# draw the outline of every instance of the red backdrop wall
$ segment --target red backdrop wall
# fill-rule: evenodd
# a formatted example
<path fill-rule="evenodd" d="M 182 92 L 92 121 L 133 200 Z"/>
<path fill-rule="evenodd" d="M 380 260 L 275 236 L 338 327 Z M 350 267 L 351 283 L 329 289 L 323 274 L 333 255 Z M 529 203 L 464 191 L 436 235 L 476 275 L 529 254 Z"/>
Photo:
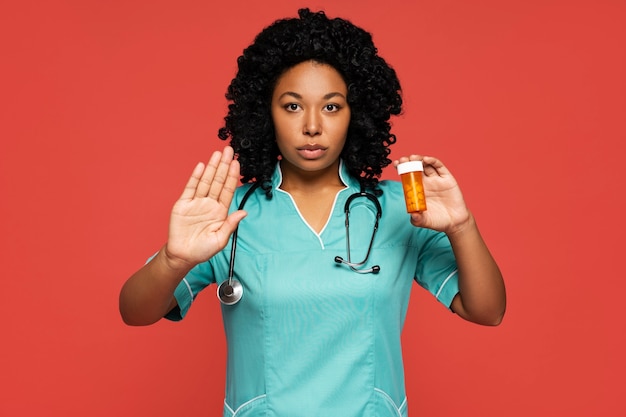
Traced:
<path fill-rule="evenodd" d="M 398 140 L 391 156 L 422 152 L 440 157 L 454 172 L 506 279 L 510 306 L 504 322 L 499 328 L 483 328 L 457 319 L 418 287 L 414 291 L 404 335 L 410 415 L 449 416 L 461 411 L 470 416 L 623 416 L 626 331 L 622 302 L 626 288 L 620 266 L 624 246 L 623 159 L 620 145 L 626 139 L 625 34 L 626 4 L 622 1 L 392 1 L 268 0 L 263 2 L 155 1 L 36 1 L 5 2 L 0 8 L 0 164 L 0 265 L 1 277 L 0 416 L 120 416 L 219 415 L 222 406 L 225 348 L 218 303 L 211 289 L 200 296 L 187 320 L 141 328 L 125 327 L 116 311 L 120 285 L 165 241 L 169 211 L 194 164 L 223 145 L 215 136 L 227 108 L 223 94 L 235 70 L 235 59 L 258 31 L 278 17 L 291 16 L 303 5 L 348 18 L 372 32 L 382 55 L 396 68 L 404 86 L 405 114 L 393 121 Z"/>

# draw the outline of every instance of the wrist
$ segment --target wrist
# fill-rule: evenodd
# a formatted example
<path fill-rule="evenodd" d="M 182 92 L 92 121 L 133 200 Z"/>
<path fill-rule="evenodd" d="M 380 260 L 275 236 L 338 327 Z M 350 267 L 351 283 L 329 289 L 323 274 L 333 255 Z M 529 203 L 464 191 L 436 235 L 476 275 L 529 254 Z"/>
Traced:
<path fill-rule="evenodd" d="M 465 235 L 469 232 L 476 230 L 476 223 L 474 218 L 472 214 L 468 211 L 468 216 L 466 220 L 460 223 L 455 225 L 448 230 L 446 234 L 450 239 L 454 239 Z"/>
<path fill-rule="evenodd" d="M 166 243 L 159 252 L 157 256 L 159 257 L 163 266 L 167 269 L 177 274 L 185 274 L 194 267 L 194 264 L 181 258 L 177 256 L 172 254 L 168 249 L 168 245 Z"/>

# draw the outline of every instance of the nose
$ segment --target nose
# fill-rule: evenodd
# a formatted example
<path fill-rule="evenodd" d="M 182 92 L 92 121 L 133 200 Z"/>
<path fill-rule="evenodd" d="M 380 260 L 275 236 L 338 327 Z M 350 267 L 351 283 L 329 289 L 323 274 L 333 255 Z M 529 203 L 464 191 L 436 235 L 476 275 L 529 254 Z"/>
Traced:
<path fill-rule="evenodd" d="M 317 112 L 311 111 L 306 113 L 304 119 L 303 134 L 309 136 L 315 136 L 321 134 L 322 130 L 321 116 Z"/>

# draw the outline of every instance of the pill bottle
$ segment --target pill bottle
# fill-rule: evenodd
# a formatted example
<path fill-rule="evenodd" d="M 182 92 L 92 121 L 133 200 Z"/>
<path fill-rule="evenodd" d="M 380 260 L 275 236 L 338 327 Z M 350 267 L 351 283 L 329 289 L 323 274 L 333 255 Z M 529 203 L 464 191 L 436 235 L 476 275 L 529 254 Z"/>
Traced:
<path fill-rule="evenodd" d="M 398 174 L 400 175 L 404 193 L 407 213 L 425 211 L 427 208 L 422 179 L 423 171 L 423 165 L 422 161 L 407 161 L 409 162 L 400 163 L 397 167 Z"/>

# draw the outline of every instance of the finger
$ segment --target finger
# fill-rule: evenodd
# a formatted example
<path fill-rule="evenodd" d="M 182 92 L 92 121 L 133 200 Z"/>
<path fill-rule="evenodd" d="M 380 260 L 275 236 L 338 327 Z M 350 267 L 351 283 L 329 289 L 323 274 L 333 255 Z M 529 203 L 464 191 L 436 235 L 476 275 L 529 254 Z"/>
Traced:
<path fill-rule="evenodd" d="M 401 157 L 393 162 L 393 166 L 396 167 L 401 163 L 412 161 L 418 161 L 423 159 L 423 155 L 411 154 L 413 155 L 405 156 Z"/>
<path fill-rule="evenodd" d="M 424 156 L 423 160 L 424 170 L 424 175 L 429 176 L 438 175 L 436 176 L 441 176 L 445 175 L 449 173 L 447 169 L 440 160 L 434 157 L 428 156 Z"/>
<path fill-rule="evenodd" d="M 227 243 L 231 235 L 232 235 L 242 219 L 247 215 L 247 212 L 243 210 L 236 210 L 229 215 L 223 223 L 219 230 L 216 232 L 221 246 L 224 247 Z"/>
<path fill-rule="evenodd" d="M 197 187 L 201 177 L 204 170 L 204 164 L 200 161 L 195 167 L 181 195 L 180 199 L 184 199 L 187 200 L 192 199 L 196 192 Z"/>
<path fill-rule="evenodd" d="M 223 206 L 228 207 L 230 206 L 232 199 L 239 182 L 240 174 L 240 165 L 238 160 L 232 160 L 229 166 L 229 169 L 226 180 L 219 196 L 219 201 Z"/>
<path fill-rule="evenodd" d="M 195 197 L 206 197 L 209 192 L 212 182 L 219 165 L 222 154 L 220 151 L 215 151 L 209 160 L 205 169 L 201 176 L 199 183 L 195 191 Z"/>
<path fill-rule="evenodd" d="M 414 212 L 410 213 L 410 221 L 412 225 L 417 227 L 421 227 L 424 225 L 425 221 L 425 213 L 421 212 Z"/>
<path fill-rule="evenodd" d="M 231 164 L 233 162 L 234 152 L 230 146 L 226 146 L 221 154 L 221 158 L 213 176 L 210 184 L 210 188 L 208 192 L 208 197 L 217 200 L 222 192 L 224 185 L 227 179 Z"/>

